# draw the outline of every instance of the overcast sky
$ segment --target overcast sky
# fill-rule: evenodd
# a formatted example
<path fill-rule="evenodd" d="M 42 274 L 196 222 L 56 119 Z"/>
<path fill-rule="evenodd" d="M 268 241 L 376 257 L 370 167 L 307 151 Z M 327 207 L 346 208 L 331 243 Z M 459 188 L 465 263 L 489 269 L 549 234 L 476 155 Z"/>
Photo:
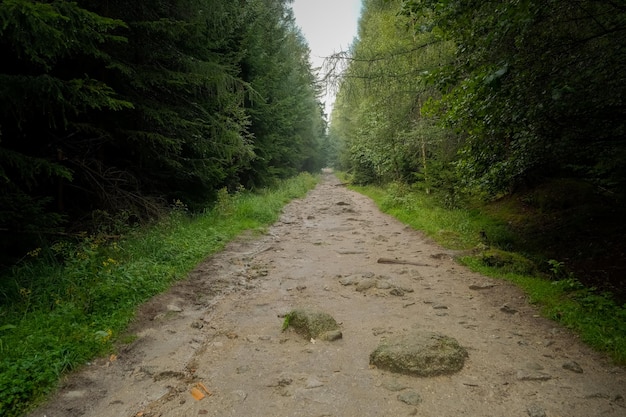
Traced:
<path fill-rule="evenodd" d="M 292 6 L 297 23 L 307 40 L 311 53 L 311 60 L 313 67 L 322 67 L 324 58 L 336 52 L 347 50 L 357 33 L 357 28 L 361 7 L 361 0 L 295 0 Z M 326 96 L 326 112 L 330 115 L 331 107 L 334 97 Z"/>

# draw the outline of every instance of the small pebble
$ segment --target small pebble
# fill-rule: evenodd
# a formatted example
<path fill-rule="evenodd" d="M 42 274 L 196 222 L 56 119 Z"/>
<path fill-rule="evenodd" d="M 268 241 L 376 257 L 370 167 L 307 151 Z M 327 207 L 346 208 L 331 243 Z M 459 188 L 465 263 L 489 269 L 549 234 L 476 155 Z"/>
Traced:
<path fill-rule="evenodd" d="M 531 404 L 531 405 L 527 407 L 527 414 L 531 417 L 546 417 L 546 414 L 543 408 L 536 404 Z"/>
<path fill-rule="evenodd" d="M 517 310 L 513 308 L 512 308 L 506 304 L 500 308 L 500 312 L 501 311 L 508 314 L 513 314 L 517 313 Z"/>
<path fill-rule="evenodd" d="M 583 369 L 582 368 L 579 364 L 574 361 L 570 361 L 565 363 L 561 366 L 565 369 L 576 373 L 583 373 Z"/>
<path fill-rule="evenodd" d="M 417 392 L 413 391 L 407 391 L 401 393 L 397 395 L 398 400 L 405 403 L 409 405 L 417 405 L 421 403 L 422 402 L 422 398 L 421 397 Z"/>
<path fill-rule="evenodd" d="M 404 291 L 398 288 L 392 288 L 394 289 L 390 290 L 390 294 L 394 296 L 404 296 Z"/>

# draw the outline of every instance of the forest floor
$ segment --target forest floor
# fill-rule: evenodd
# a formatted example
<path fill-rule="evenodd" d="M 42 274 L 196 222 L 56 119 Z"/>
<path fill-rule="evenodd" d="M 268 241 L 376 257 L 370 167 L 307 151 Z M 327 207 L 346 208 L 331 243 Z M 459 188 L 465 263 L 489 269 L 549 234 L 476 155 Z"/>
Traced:
<path fill-rule="evenodd" d="M 222 252 L 204 261 L 188 278 L 142 306 L 117 354 L 96 360 L 64 379 L 57 394 L 29 415 L 33 417 L 93 417 L 240 416 L 430 416 L 551 417 L 626 416 L 626 370 L 579 342 L 568 330 L 542 317 L 515 286 L 473 273 L 454 261 L 455 252 L 447 251 L 377 209 L 371 200 L 342 186 L 330 173 L 307 197 L 288 204 L 280 220 L 261 236 L 247 235 L 236 240 Z M 416 329 L 435 331 L 455 338 L 469 353 L 462 371 L 451 375 L 424 378 L 396 374 L 370 366 L 369 357 L 383 339 Z M 284 314 L 300 306 L 329 313 L 339 322 L 344 337 L 336 341 L 309 340 L 282 328 Z M 381 257 L 394 262 L 380 264 Z"/>

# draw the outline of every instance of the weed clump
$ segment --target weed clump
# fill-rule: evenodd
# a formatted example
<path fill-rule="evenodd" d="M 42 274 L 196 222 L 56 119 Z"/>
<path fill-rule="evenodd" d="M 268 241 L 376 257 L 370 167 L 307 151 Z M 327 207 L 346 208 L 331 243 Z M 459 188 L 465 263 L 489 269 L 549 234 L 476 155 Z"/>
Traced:
<path fill-rule="evenodd" d="M 517 253 L 509 252 L 499 249 L 491 248 L 482 252 L 480 256 L 482 263 L 486 266 L 500 268 L 504 272 L 533 275 L 537 273 L 537 267 L 532 261 Z"/>

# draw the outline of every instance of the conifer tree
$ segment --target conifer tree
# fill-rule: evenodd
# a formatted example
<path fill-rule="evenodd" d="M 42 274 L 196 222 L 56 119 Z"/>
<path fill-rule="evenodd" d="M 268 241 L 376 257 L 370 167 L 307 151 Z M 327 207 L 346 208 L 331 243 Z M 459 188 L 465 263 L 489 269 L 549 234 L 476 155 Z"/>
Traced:
<path fill-rule="evenodd" d="M 61 215 L 66 208 L 63 186 L 78 176 L 77 167 L 67 161 L 72 147 L 78 146 L 91 128 L 80 121 L 94 112 L 118 112 L 132 107 L 131 103 L 121 98 L 101 76 L 99 69 L 112 64 L 113 58 L 105 51 L 108 45 L 122 45 L 125 38 L 114 33 L 125 26 L 123 21 L 102 17 L 69 1 L 37 2 L 25 0 L 5 0 L 0 5 L 0 87 L 0 234 L 3 248 L 16 248 L 15 242 L 33 235 L 25 234 L 47 230 L 60 225 Z"/>

